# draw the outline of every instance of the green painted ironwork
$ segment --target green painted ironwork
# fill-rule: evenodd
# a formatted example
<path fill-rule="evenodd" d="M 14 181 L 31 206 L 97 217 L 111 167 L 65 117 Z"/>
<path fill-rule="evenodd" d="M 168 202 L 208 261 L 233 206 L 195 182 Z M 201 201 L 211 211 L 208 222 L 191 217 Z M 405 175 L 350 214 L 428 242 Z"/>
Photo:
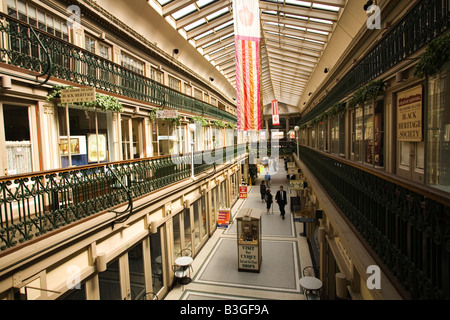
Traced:
<path fill-rule="evenodd" d="M 159 83 L 74 45 L 50 35 L 7 15 L 0 13 L 0 62 L 9 64 L 42 74 L 49 70 L 51 76 L 72 82 L 76 85 L 94 87 L 98 89 L 159 106 L 171 108 L 202 116 L 206 116 L 232 123 L 237 123 L 236 116 L 203 101 L 193 98 Z"/>
<path fill-rule="evenodd" d="M 382 262 L 398 280 L 401 285 L 410 295 L 414 299 L 450 299 L 450 211 L 449 200 L 436 199 L 431 193 L 426 193 L 416 189 L 379 176 L 333 157 L 329 157 L 312 149 L 302 146 L 299 151 L 301 159 L 347 218 L 378 256 Z"/>
<path fill-rule="evenodd" d="M 0 178 L 0 249 L 4 250 L 82 219 L 108 210 L 116 213 L 117 222 L 123 221 L 131 214 L 132 200 L 149 194 L 160 189 L 189 178 L 191 174 L 191 154 L 180 154 L 170 156 L 142 159 L 76 167 L 74 168 Z M 233 161 L 246 154 L 246 145 L 242 144 L 208 151 L 196 152 L 194 156 L 194 170 L 196 175 L 216 168 L 217 164 L 224 164 Z M 122 206 L 128 202 L 128 207 L 122 212 L 113 211 L 115 207 Z"/>
<path fill-rule="evenodd" d="M 397 25 L 393 26 L 390 32 L 380 40 L 378 44 L 360 61 L 332 88 L 327 96 L 318 103 L 316 107 L 304 116 L 298 124 L 303 125 L 318 117 L 337 103 L 341 101 L 353 92 L 370 82 L 381 76 L 386 72 L 411 56 L 427 45 L 433 40 L 443 34 L 449 31 L 450 23 L 450 3 L 446 0 L 422 0 L 407 14 L 402 19 Z"/>

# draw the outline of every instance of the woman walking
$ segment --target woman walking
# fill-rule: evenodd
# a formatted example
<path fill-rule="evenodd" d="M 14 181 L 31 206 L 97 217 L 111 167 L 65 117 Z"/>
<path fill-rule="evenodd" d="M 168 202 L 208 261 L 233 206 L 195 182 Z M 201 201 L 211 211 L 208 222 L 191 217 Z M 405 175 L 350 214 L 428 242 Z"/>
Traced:
<path fill-rule="evenodd" d="M 266 188 L 265 181 L 262 181 L 260 186 L 261 202 L 264 202 L 266 193 Z"/>
<path fill-rule="evenodd" d="M 265 199 L 266 203 L 267 213 L 268 214 L 270 213 L 270 209 L 273 201 L 273 197 L 269 188 L 268 190 L 267 188 L 266 193 Z"/>

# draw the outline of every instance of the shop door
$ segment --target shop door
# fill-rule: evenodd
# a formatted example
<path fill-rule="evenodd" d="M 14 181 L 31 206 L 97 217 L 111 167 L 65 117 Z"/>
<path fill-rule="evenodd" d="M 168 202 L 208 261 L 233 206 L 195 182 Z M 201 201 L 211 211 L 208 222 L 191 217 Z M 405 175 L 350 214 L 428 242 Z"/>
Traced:
<path fill-rule="evenodd" d="M 0 145 L 1 149 L 7 151 L 1 153 L 0 162 L 1 167 L 0 176 L 33 172 L 32 159 L 32 148 L 29 115 L 29 107 L 25 106 L 19 106 L 3 104 L 2 106 L 0 103 Z"/>
<path fill-rule="evenodd" d="M 403 178 L 419 183 L 424 183 L 424 142 L 398 142 L 397 163 L 397 175 Z"/>
<path fill-rule="evenodd" d="M 206 204 L 205 197 L 203 197 L 193 203 L 191 208 L 192 208 L 191 222 L 193 227 L 192 229 L 193 235 L 193 255 L 200 251 L 201 248 L 205 243 L 208 238 L 208 224 L 206 210 Z"/>

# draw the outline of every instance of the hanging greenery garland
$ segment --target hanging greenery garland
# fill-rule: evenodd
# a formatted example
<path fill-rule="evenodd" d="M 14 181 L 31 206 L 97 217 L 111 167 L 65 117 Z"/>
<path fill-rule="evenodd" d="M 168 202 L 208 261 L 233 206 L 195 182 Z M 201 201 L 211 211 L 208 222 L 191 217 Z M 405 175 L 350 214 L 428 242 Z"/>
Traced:
<path fill-rule="evenodd" d="M 123 112 L 124 108 L 117 98 L 107 95 L 96 93 L 94 101 L 88 102 L 84 102 L 72 103 L 75 105 L 79 105 L 85 108 L 97 108 L 104 111 L 112 111 Z M 51 92 L 47 96 L 45 100 L 50 101 L 53 99 L 57 99 L 61 97 L 61 90 L 66 89 L 72 89 L 72 86 L 54 85 Z"/>
<path fill-rule="evenodd" d="M 207 119 L 201 116 L 192 116 L 191 121 L 193 123 L 197 122 L 201 123 L 202 126 L 205 127 L 203 126 L 208 126 L 209 124 L 208 120 L 205 120 Z"/>
<path fill-rule="evenodd" d="M 427 76 L 435 76 L 440 70 L 444 64 L 450 60 L 450 34 L 447 34 L 433 40 L 429 45 L 426 50 L 422 55 L 419 62 L 416 66 L 414 73 L 414 75 L 420 78 Z"/>

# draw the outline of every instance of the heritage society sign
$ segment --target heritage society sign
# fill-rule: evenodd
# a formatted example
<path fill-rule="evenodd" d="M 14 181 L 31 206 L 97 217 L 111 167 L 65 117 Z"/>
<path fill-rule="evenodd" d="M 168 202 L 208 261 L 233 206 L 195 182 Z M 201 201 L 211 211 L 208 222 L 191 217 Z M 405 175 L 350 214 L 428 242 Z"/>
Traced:
<path fill-rule="evenodd" d="M 88 102 L 95 101 L 95 88 L 76 88 L 72 89 L 62 89 L 61 92 L 61 103 L 67 103 Z"/>
<path fill-rule="evenodd" d="M 397 106 L 398 110 L 397 117 L 397 123 L 398 141 L 421 142 L 423 138 L 422 135 L 423 130 L 422 109 L 423 94 L 422 85 L 400 93 L 399 92 L 397 99 Z"/>

